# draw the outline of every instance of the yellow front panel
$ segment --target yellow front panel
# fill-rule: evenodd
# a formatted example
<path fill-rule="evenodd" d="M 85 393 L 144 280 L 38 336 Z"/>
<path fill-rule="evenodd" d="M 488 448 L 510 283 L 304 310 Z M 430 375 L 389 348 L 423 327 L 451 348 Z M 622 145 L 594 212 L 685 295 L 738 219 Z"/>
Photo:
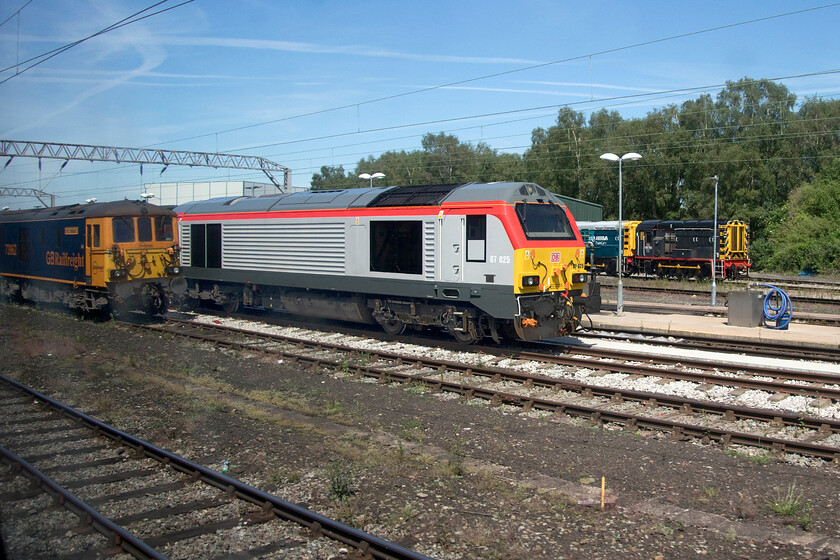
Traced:
<path fill-rule="evenodd" d="M 126 272 L 125 276 L 115 281 L 121 281 L 166 277 L 165 267 L 179 265 L 179 258 L 177 246 L 177 237 L 172 241 L 139 241 L 114 243 L 112 219 L 107 219 L 102 228 L 102 250 L 97 252 L 102 260 L 103 278 L 110 282 L 114 281 L 111 271 L 116 270 L 122 270 Z M 93 264 L 97 263 L 97 255 L 93 256 Z"/>
<path fill-rule="evenodd" d="M 573 274 L 588 272 L 585 257 L 585 247 L 577 247 L 518 249 L 514 251 L 514 294 L 534 294 L 544 291 L 555 291 L 578 290 L 582 289 L 583 283 L 573 284 L 572 280 Z M 539 275 L 539 282 L 537 286 L 529 287 L 523 287 L 523 277 Z"/>
<path fill-rule="evenodd" d="M 623 255 L 626 257 L 633 257 L 636 253 L 636 241 L 637 243 L 636 229 L 640 221 L 631 221 L 622 223 L 623 249 Z"/>
<path fill-rule="evenodd" d="M 724 230 L 724 240 L 721 252 L 721 258 L 737 260 L 736 259 L 747 260 L 748 244 L 748 227 L 743 221 L 737 220 L 732 220 L 720 228 Z"/>
<path fill-rule="evenodd" d="M 106 277 L 110 277 L 110 271 L 116 269 L 126 270 L 130 279 L 147 278 L 160 278 L 165 276 L 165 268 L 171 265 L 171 256 L 168 248 L 140 249 L 137 243 L 124 243 L 119 245 L 119 251 L 110 251 L 105 265 Z"/>

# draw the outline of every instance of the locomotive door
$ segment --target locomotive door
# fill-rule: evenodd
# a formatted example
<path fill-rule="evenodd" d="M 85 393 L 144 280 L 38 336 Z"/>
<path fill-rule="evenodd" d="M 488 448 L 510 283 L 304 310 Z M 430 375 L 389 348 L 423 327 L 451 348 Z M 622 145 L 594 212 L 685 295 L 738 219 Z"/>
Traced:
<path fill-rule="evenodd" d="M 441 225 L 440 245 L 441 265 L 441 280 L 451 282 L 460 282 L 463 276 L 465 246 L 464 237 L 466 216 L 454 214 L 450 211 L 441 211 L 440 217 Z"/>
<path fill-rule="evenodd" d="M 104 270 L 105 266 L 105 258 L 104 241 L 102 237 L 105 221 L 102 219 L 88 219 L 86 223 L 85 242 L 85 273 L 88 283 L 98 286 L 105 286 Z"/>

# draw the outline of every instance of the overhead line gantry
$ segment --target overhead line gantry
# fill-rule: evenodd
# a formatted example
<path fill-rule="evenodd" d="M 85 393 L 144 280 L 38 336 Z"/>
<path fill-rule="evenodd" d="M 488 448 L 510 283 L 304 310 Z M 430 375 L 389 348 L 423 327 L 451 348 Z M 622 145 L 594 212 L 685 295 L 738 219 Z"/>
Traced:
<path fill-rule="evenodd" d="M 7 167 L 15 157 L 58 159 L 65 160 L 62 169 L 70 160 L 163 165 L 164 169 L 170 165 L 256 170 L 263 171 L 278 190 L 291 189 L 291 169 L 261 157 L 233 154 L 166 150 L 160 149 L 101 146 L 55 143 L 0 140 L 0 156 L 8 156 Z M 36 189 L 4 188 L 0 187 L 0 196 L 36 196 L 50 196 L 54 206 L 54 196 Z M 273 173 L 283 173 L 283 185 L 278 182 Z"/>

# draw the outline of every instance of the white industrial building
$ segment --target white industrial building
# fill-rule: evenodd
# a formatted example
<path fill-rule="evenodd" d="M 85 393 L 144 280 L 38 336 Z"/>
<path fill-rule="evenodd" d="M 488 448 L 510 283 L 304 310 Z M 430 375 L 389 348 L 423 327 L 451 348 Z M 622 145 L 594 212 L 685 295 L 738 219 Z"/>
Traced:
<path fill-rule="evenodd" d="M 210 182 L 181 182 L 159 183 L 148 183 L 144 185 L 146 194 L 153 195 L 154 202 L 159 205 L 177 205 L 188 202 L 206 200 L 212 198 L 238 196 L 252 196 L 256 197 L 287 192 L 271 183 L 263 183 L 247 181 L 214 181 Z"/>

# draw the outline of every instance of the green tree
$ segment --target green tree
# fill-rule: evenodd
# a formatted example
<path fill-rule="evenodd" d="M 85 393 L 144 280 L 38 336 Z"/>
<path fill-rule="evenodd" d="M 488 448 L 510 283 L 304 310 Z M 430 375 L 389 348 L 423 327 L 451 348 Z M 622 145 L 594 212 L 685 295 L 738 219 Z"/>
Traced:
<path fill-rule="evenodd" d="M 350 188 L 364 186 L 355 177 L 346 175 L 343 166 L 321 166 L 321 173 L 314 173 L 310 184 L 312 190 L 326 190 Z"/>
<path fill-rule="evenodd" d="M 472 145 L 446 133 L 427 133 L 416 150 L 391 151 L 361 159 L 351 174 L 340 167 L 325 166 L 312 179 L 312 188 L 327 189 L 366 186 L 357 176 L 361 173 L 386 173 L 378 185 L 411 185 L 481 181 L 531 181 L 560 194 L 603 205 L 605 220 L 618 218 L 618 166 L 598 159 L 602 153 L 640 152 L 644 159 L 623 165 L 623 218 L 630 219 L 711 219 L 714 211 L 714 175 L 719 177 L 718 214 L 721 219 L 743 219 L 750 224 L 754 263 L 764 266 L 791 270 L 807 266 L 831 269 L 839 221 L 824 208 L 812 208 L 805 204 L 807 198 L 837 199 L 831 172 L 840 153 L 840 101 L 812 97 L 800 104 L 785 85 L 767 80 L 746 78 L 728 83 L 717 95 L 704 93 L 693 99 L 655 109 L 642 118 L 623 119 L 617 111 L 598 110 L 587 116 L 564 106 L 551 127 L 533 129 L 531 143 L 522 155 L 498 152 L 482 142 Z M 823 239 L 823 245 L 806 241 L 809 237 Z"/>
<path fill-rule="evenodd" d="M 812 182 L 806 183 L 794 190 L 786 207 L 786 218 L 776 227 L 769 228 L 769 239 L 774 250 L 772 255 L 767 260 L 767 265 L 774 270 L 789 271 L 797 271 L 805 269 L 822 272 L 840 273 L 840 200 L 840 161 L 835 160 L 832 165 L 823 170 Z"/>
<path fill-rule="evenodd" d="M 548 129 L 537 128 L 532 133 L 532 147 L 525 151 L 524 162 L 527 180 L 537 183 L 551 191 L 575 198 L 581 198 L 584 184 L 584 168 L 590 163 L 592 149 L 589 130 L 586 124 L 585 115 L 564 106 L 558 113 L 556 124 Z"/>
<path fill-rule="evenodd" d="M 477 167 L 476 157 L 469 145 L 461 144 L 456 136 L 440 133 L 435 135 L 430 133 L 425 135 L 422 140 L 423 156 L 422 161 L 427 173 L 433 183 L 446 184 L 465 182 L 473 180 Z"/>

